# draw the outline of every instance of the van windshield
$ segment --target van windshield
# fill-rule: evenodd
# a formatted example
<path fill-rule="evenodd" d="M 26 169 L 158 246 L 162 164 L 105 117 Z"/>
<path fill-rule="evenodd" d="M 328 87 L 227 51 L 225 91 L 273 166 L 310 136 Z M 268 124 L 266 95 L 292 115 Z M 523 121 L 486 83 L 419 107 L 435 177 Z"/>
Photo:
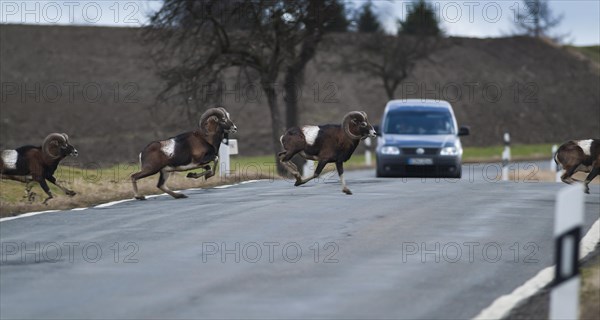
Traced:
<path fill-rule="evenodd" d="M 387 134 L 400 134 L 423 135 L 431 135 L 454 134 L 456 132 L 452 116 L 447 110 L 396 110 L 388 113 L 385 120 L 383 131 Z"/>

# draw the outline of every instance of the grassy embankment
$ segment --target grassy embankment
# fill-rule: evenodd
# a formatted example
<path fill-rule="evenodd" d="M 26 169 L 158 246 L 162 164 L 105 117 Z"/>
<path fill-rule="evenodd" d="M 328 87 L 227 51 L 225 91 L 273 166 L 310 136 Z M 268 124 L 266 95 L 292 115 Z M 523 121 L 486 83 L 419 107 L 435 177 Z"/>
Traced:
<path fill-rule="evenodd" d="M 32 189 L 37 195 L 35 200 L 31 203 L 27 202 L 23 197 L 25 193 L 23 184 L 15 181 L 0 181 L 0 217 L 10 216 L 24 212 L 55 209 L 65 209 L 89 206 L 115 200 L 132 198 L 131 184 L 129 178 L 130 174 L 137 171 L 137 164 L 122 164 L 100 169 L 95 165 L 84 168 L 60 166 L 56 176 L 63 185 L 77 192 L 76 196 L 68 197 L 52 184 L 51 189 L 55 196 L 48 205 L 42 205 L 45 195 L 38 184 Z M 193 188 L 208 188 L 223 184 L 227 184 L 256 179 L 280 179 L 275 173 L 274 160 L 272 156 L 247 157 L 232 156 L 232 174 L 230 178 L 222 179 L 216 176 L 206 181 L 202 178 L 197 180 L 185 178 L 186 173 L 178 173 L 171 176 L 168 185 L 174 190 Z M 541 144 L 539 145 L 516 145 L 512 147 L 513 159 L 551 159 L 551 144 Z M 466 148 L 464 155 L 465 162 L 482 162 L 499 161 L 503 146 Z M 139 181 L 140 192 L 147 195 L 163 193 L 156 188 L 157 176 L 152 176 Z M 344 165 L 347 170 L 366 168 L 364 154 L 356 154 Z M 538 181 L 553 181 L 553 174 L 539 172 Z M 325 170 L 335 170 L 334 165 L 330 164 Z M 528 174 L 526 171 L 519 174 Z"/>
<path fill-rule="evenodd" d="M 580 290 L 580 319 L 597 319 L 600 312 L 600 256 L 597 256 L 589 261 L 581 270 L 582 284 Z"/>
<path fill-rule="evenodd" d="M 552 144 L 536 144 L 532 145 L 511 145 L 511 158 L 513 161 L 526 160 L 550 160 L 552 156 Z M 480 162 L 501 161 L 501 156 L 504 146 L 491 146 L 489 147 L 481 147 L 465 148 L 463 156 L 464 162 Z"/>
<path fill-rule="evenodd" d="M 582 46 L 578 47 L 572 46 L 568 46 L 568 47 L 577 51 L 581 53 L 587 57 L 587 58 L 600 65 L 600 45 L 595 45 L 597 46 Z"/>

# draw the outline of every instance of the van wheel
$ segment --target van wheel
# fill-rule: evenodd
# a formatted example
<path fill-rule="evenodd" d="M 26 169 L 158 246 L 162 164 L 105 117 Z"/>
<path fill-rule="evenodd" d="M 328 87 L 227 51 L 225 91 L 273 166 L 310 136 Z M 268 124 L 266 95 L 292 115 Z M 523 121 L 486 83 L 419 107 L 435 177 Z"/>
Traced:
<path fill-rule="evenodd" d="M 454 175 L 451 177 L 454 178 L 461 179 L 462 177 L 462 165 L 458 172 Z"/>

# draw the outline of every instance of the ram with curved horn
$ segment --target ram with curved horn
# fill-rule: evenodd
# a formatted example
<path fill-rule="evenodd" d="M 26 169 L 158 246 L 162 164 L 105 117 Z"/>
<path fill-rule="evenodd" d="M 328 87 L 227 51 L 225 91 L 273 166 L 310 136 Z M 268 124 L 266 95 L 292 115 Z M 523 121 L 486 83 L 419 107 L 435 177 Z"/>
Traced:
<path fill-rule="evenodd" d="M 0 155 L 0 174 L 5 178 L 26 183 L 26 196 L 31 202 L 34 198 L 34 194 L 31 190 L 33 186 L 32 182 L 38 182 L 44 191 L 48 196 L 43 203 L 46 204 L 53 196 L 46 181 L 46 179 L 58 187 L 69 196 L 73 196 L 77 193 L 58 184 L 54 174 L 61 160 L 68 156 L 77 156 L 78 153 L 74 146 L 70 144 L 68 135 L 64 133 L 50 133 L 43 141 L 42 146 L 36 146 L 28 145 L 17 148 L 13 150 L 3 150 Z"/>
<path fill-rule="evenodd" d="M 159 173 L 158 188 L 175 198 L 187 198 L 184 194 L 174 192 L 167 187 L 166 182 L 172 172 L 185 171 L 200 168 L 206 169 L 201 173 L 188 173 L 186 177 L 197 179 L 205 176 L 206 180 L 215 174 L 218 163 L 219 148 L 226 133 L 236 133 L 237 128 L 230 118 L 229 113 L 222 107 L 208 109 L 199 119 L 199 127 L 195 130 L 183 133 L 165 140 L 150 142 L 139 155 L 140 165 L 140 171 L 131 175 L 131 179 L 135 198 L 139 200 L 145 200 L 144 196 L 139 194 L 136 180 Z M 209 166 L 212 161 L 213 167 Z"/>
<path fill-rule="evenodd" d="M 344 172 L 343 165 L 352 155 L 361 140 L 370 137 L 375 137 L 375 130 L 368 121 L 366 112 L 360 111 L 353 111 L 345 115 L 340 126 L 331 124 L 318 126 L 312 125 L 306 125 L 302 127 L 293 127 L 287 130 L 285 134 L 280 138 L 284 151 L 278 153 L 278 158 L 283 165 L 296 179 L 295 186 L 299 186 L 319 176 L 327 163 L 335 163 L 342 185 L 342 191 L 347 194 L 353 194 L 346 185 L 343 174 Z M 313 175 L 306 179 L 302 179 L 297 167 L 294 163 L 290 161 L 296 153 L 308 160 L 313 160 L 318 162 L 316 169 Z"/>

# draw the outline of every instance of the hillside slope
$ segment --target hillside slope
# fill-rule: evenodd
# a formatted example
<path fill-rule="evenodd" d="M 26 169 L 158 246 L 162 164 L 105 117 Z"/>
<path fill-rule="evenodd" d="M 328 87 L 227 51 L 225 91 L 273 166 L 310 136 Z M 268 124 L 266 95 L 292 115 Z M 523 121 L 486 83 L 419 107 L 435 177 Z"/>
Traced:
<path fill-rule="evenodd" d="M 583 55 L 600 66 L 600 45 L 595 45 L 597 46 L 566 46 L 569 48 Z"/>
<path fill-rule="evenodd" d="M 137 160 L 137 154 L 148 141 L 177 134 L 193 127 L 197 119 L 188 119 L 185 107 L 173 105 L 156 105 L 156 96 L 163 86 L 147 54 L 148 50 L 139 40 L 139 29 L 124 28 L 0 25 L 0 79 L 2 83 L 2 101 L 0 109 L 0 147 L 5 148 L 32 143 L 40 143 L 45 134 L 55 131 L 68 132 L 80 152 L 79 163 L 98 162 L 102 164 Z M 450 38 L 451 46 L 433 55 L 432 60 L 418 64 L 414 73 L 397 92 L 398 98 L 428 97 L 450 100 L 454 106 L 460 125 L 471 125 L 473 135 L 462 140 L 467 146 L 499 144 L 504 130 L 510 131 L 515 143 L 553 142 L 576 138 L 600 137 L 600 72 L 588 59 L 574 55 L 562 48 L 527 38 L 514 37 L 495 39 Z M 315 60 L 308 65 L 304 86 L 301 91 L 302 123 L 317 123 L 338 122 L 346 111 L 364 109 L 374 122 L 378 122 L 387 99 L 379 80 L 362 74 L 344 72 L 340 67 L 340 50 L 357 50 L 356 45 L 366 35 L 354 34 L 328 35 Z M 268 111 L 264 94 L 254 98 L 252 85 L 246 85 L 225 95 L 223 102 L 238 123 L 240 152 L 247 155 L 268 154 L 272 152 Z"/>

